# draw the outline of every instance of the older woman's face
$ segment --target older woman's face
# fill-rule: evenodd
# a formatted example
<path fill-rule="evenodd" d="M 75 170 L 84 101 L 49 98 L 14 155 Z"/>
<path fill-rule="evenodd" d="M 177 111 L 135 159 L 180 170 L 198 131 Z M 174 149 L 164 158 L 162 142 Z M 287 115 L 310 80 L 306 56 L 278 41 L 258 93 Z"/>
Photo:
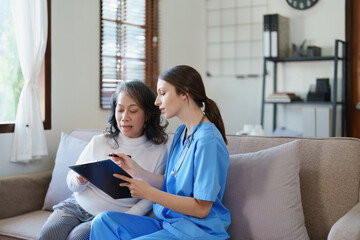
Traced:
<path fill-rule="evenodd" d="M 129 96 L 126 92 L 120 92 L 117 99 L 117 103 L 115 117 L 116 117 L 117 125 L 121 133 L 125 136 L 131 138 L 136 138 L 142 136 L 144 131 L 145 113 L 143 109 L 138 105 L 134 99 Z"/>

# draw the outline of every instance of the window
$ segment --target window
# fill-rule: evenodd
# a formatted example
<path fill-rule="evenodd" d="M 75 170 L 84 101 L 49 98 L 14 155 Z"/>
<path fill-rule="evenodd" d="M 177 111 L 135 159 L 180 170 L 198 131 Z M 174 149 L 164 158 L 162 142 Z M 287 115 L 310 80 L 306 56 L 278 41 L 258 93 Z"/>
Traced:
<path fill-rule="evenodd" d="M 156 88 L 156 84 L 158 73 L 157 44 L 158 40 L 157 33 L 157 0 L 101 0 L 101 56 L 100 93 L 100 106 L 104 109 L 111 109 L 110 98 L 116 88 L 118 83 L 122 81 L 135 80 L 139 80 L 146 83 L 154 89 Z"/>
<path fill-rule="evenodd" d="M 12 21 L 11 8 L 11 0 L 1 0 L 0 7 L 0 37 L 1 41 L 0 50 L 0 127 L 0 133 L 14 132 L 14 125 L 19 98 L 24 82 L 18 57 L 14 29 Z M 48 0 L 48 41 L 44 60 L 38 82 L 39 95 L 42 115 L 44 122 L 44 129 L 50 129 L 51 127 L 51 78 L 51 40 L 50 38 L 51 34 L 50 29 L 51 24 L 50 19 L 51 19 L 50 10 L 51 9 L 50 0 Z"/>

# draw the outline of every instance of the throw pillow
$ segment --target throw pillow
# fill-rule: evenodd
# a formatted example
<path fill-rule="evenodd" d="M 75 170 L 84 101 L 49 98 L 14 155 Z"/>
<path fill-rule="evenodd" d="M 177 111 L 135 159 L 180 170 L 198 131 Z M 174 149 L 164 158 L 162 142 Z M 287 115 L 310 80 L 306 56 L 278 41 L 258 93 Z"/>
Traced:
<path fill-rule="evenodd" d="M 232 239 L 281 240 L 301 240 L 309 238 L 304 222 L 304 217 L 301 199 L 299 173 L 300 167 L 300 161 L 299 152 L 301 141 L 294 141 L 289 143 L 284 144 L 268 149 L 250 153 L 231 155 L 226 188 L 223 202 L 231 211 L 232 222 L 228 230 Z"/>
<path fill-rule="evenodd" d="M 68 165 L 74 165 L 79 157 L 82 151 L 88 143 L 88 142 L 72 137 L 62 132 L 60 143 L 57 152 L 55 161 L 55 165 L 52 174 L 52 178 L 44 201 L 43 210 L 52 210 L 52 207 L 61 201 L 71 196 L 72 192 L 68 188 L 66 181 L 66 177 L 69 170 Z"/>

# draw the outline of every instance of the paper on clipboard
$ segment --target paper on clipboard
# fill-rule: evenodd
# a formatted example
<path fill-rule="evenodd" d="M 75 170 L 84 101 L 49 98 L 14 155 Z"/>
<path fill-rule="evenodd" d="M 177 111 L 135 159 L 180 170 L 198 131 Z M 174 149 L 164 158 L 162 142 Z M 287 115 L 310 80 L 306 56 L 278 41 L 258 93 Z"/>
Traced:
<path fill-rule="evenodd" d="M 131 198 L 130 192 L 128 188 L 119 186 L 120 183 L 124 182 L 124 181 L 113 176 L 115 173 L 123 175 L 131 178 L 131 176 L 124 170 L 116 164 L 110 159 L 102 160 L 83 164 L 68 166 L 73 170 L 86 179 L 91 183 L 113 198 L 115 199 L 126 198 Z"/>

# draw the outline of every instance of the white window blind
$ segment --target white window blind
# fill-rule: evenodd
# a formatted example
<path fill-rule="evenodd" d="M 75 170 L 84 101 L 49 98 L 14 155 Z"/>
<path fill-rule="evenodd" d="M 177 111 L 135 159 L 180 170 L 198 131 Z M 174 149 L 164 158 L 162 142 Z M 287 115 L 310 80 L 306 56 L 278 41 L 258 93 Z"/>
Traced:
<path fill-rule="evenodd" d="M 157 0 L 102 0 L 101 11 L 101 71 L 100 104 L 102 109 L 111 109 L 110 98 L 120 81 L 142 80 L 154 88 L 158 72 L 157 67 Z"/>

